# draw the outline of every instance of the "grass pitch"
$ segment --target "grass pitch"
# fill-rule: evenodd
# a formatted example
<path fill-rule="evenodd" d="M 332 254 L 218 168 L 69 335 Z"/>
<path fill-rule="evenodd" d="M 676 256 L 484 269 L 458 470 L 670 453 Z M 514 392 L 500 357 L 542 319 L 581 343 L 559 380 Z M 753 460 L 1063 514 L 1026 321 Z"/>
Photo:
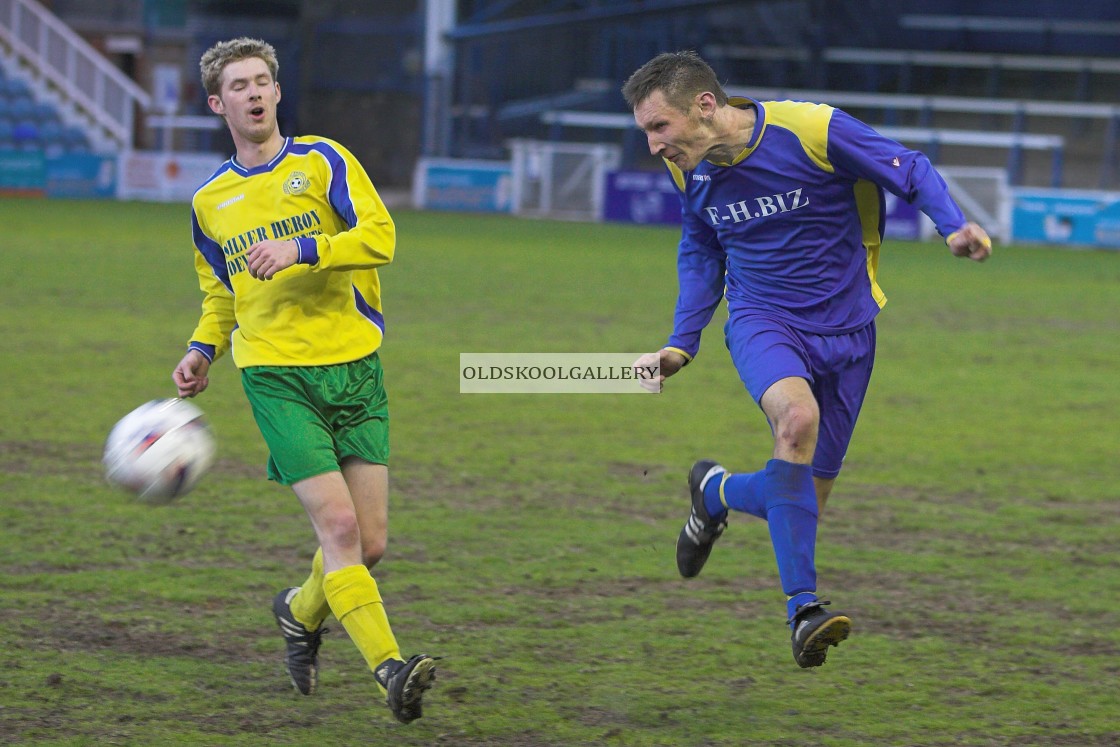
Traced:
<path fill-rule="evenodd" d="M 525 221 L 514 218 L 399 212 L 399 258 L 382 273 L 389 336 L 383 351 L 393 422 L 390 552 L 376 572 L 403 650 L 445 657 L 421 721 L 401 727 L 381 704 L 369 673 L 337 622 L 323 647 L 320 692 L 310 699 L 294 695 L 280 665 L 283 649 L 268 607 L 275 590 L 302 581 L 315 541 L 294 496 L 263 478 L 265 454 L 230 360 L 215 365 L 210 388 L 199 400 L 218 436 L 222 458 L 193 494 L 166 508 L 143 507 L 103 483 L 99 461 L 103 440 L 116 419 L 143 401 L 174 394 L 170 378 L 199 309 L 185 206 L 4 199 L 0 208 L 5 233 L 0 415 L 0 743 L 47 745 L 624 745 L 983 745 L 1115 745 L 1120 739 L 1113 684 L 1120 673 L 1117 456 L 1120 451 L 1120 253 L 1004 247 L 984 267 L 953 259 L 939 246 L 890 242 L 883 251 L 880 280 L 891 301 L 879 320 L 879 362 L 856 436 L 819 533 L 820 590 L 853 618 L 853 635 L 818 670 L 799 670 L 790 655 L 782 598 L 765 526 L 737 515 L 699 579 L 677 577 L 672 547 L 687 510 L 685 472 L 697 457 L 716 457 L 733 469 L 757 469 L 769 455 L 770 433 L 726 358 L 717 311 L 700 356 L 658 396 L 458 394 L 459 352 L 623 352 L 656 349 L 668 334 L 676 291 L 674 230 Z"/>

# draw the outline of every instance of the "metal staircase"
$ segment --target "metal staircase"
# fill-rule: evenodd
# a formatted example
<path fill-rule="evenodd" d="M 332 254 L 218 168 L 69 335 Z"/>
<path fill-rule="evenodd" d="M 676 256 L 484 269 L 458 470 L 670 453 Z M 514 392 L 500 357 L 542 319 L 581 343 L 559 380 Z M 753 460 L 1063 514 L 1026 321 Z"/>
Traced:
<path fill-rule="evenodd" d="M 36 0 L 0 0 L 0 53 L 9 64 L 5 66 L 9 76 L 23 77 L 40 98 L 51 99 L 65 119 L 86 127 L 94 144 L 106 149 L 122 150 L 132 148 L 136 112 L 150 109 L 151 96 Z"/>

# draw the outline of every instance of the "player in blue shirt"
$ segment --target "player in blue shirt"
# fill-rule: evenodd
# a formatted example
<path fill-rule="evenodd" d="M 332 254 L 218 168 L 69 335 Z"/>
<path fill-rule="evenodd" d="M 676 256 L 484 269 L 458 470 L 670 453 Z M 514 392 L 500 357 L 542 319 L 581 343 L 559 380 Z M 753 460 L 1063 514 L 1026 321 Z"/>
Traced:
<path fill-rule="evenodd" d="M 953 255 L 983 262 L 992 252 L 986 231 L 966 219 L 927 157 L 883 136 L 842 111 L 821 104 L 728 99 L 711 67 L 693 51 L 660 54 L 632 74 L 622 91 L 654 155 L 662 157 L 680 193 L 683 225 L 678 256 L 679 292 L 672 335 L 663 349 L 643 356 L 635 365 L 660 365 L 660 375 L 645 385 L 656 390 L 697 355 L 702 332 L 722 299 L 727 298 L 726 343 L 742 381 L 767 418 L 774 436 L 774 452 L 763 470 L 733 474 L 713 460 L 698 461 L 690 470 L 691 513 L 677 540 L 677 564 L 682 577 L 696 577 L 725 528 L 729 509 L 748 513 L 767 520 L 787 607 L 794 659 L 802 668 L 822 665 L 828 649 L 848 637 L 852 623 L 846 615 L 826 610 L 816 593 L 815 551 L 817 520 L 840 470 L 870 379 L 875 349 L 875 317 L 887 299 L 875 281 L 884 220 L 884 188 L 917 207 L 931 218 Z"/>

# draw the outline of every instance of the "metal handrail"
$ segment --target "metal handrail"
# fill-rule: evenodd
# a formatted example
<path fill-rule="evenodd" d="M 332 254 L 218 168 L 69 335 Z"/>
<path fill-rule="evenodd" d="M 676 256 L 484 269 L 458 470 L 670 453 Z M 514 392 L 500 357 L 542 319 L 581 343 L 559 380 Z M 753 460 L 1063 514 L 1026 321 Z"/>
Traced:
<path fill-rule="evenodd" d="M 1052 157 L 1051 186 L 1061 186 L 1063 166 L 1065 139 L 1059 135 L 948 129 L 877 126 L 877 130 L 884 135 L 903 142 L 928 144 L 936 149 L 943 145 L 957 145 L 1007 149 L 1009 153 L 1009 172 L 1013 183 L 1017 183 L 1021 169 L 1021 150 L 1049 150 Z M 558 136 L 558 128 L 567 127 L 625 130 L 635 128 L 633 115 L 616 113 L 559 110 L 546 112 L 541 115 L 541 121 L 552 126 Z M 930 153 L 931 160 L 935 158 L 936 153 Z"/>
<path fill-rule="evenodd" d="M 135 105 L 146 111 L 151 105 L 150 95 L 107 60 L 85 40 L 35 0 L 0 0 L 0 40 L 13 54 L 58 91 L 62 98 L 79 110 L 120 146 L 129 147 L 132 143 Z"/>

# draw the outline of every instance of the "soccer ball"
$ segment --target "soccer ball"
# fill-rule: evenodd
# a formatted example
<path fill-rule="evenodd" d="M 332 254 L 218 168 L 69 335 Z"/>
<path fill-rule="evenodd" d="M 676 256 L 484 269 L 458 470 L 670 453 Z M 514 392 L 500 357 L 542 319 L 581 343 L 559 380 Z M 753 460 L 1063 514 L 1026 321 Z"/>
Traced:
<path fill-rule="evenodd" d="M 105 445 L 103 463 L 108 481 L 133 493 L 147 503 L 166 503 L 189 492 L 212 465 L 216 451 L 214 438 L 201 410 L 183 399 L 161 399 L 147 402 L 126 415 L 112 428 Z"/>

